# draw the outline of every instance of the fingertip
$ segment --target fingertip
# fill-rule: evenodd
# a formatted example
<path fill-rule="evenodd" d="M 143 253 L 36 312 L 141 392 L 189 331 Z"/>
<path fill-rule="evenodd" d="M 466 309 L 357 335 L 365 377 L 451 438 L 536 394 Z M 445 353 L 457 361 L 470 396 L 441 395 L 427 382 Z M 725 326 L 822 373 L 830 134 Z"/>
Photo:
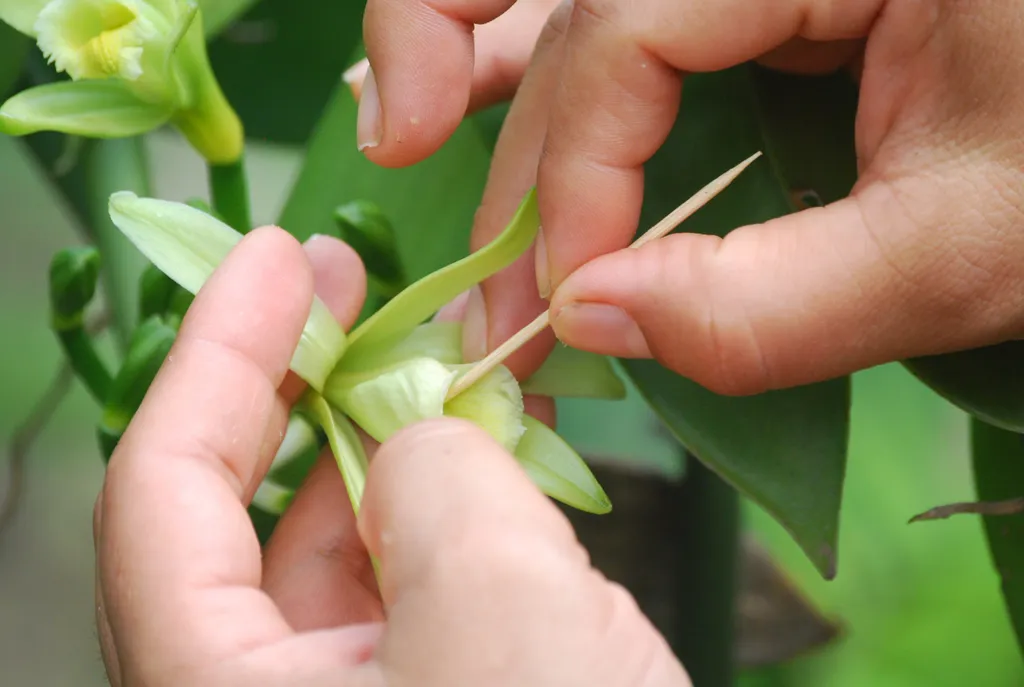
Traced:
<path fill-rule="evenodd" d="M 343 241 L 330 236 L 315 234 L 305 243 L 304 248 L 311 267 L 317 296 L 322 300 L 345 330 L 349 329 L 358 317 L 364 302 L 367 288 L 365 267 L 356 251 Z"/>
<path fill-rule="evenodd" d="M 555 399 L 546 396 L 526 395 L 524 399 L 525 413 L 538 420 L 554 430 L 556 429 L 557 413 Z"/>
<path fill-rule="evenodd" d="M 364 32 L 369 65 L 360 88 L 357 134 L 357 147 L 371 162 L 386 168 L 405 167 L 424 159 L 436 152 L 458 127 L 468 107 L 473 73 L 473 47 L 472 25 L 419 2 L 370 2 L 364 16 Z"/>

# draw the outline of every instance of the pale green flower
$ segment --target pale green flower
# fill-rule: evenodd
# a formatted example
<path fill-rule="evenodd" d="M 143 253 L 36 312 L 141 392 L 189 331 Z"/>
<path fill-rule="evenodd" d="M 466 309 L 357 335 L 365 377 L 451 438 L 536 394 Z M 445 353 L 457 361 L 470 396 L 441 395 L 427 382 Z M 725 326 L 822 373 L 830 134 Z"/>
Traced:
<path fill-rule="evenodd" d="M 231 164 L 240 158 L 243 145 L 242 126 L 216 81 L 207 57 L 199 5 L 193 0 L 0 0 L 0 20 L 36 40 L 41 51 L 59 72 L 65 72 L 72 81 L 42 85 L 16 94 L 0 107 L 0 132 L 18 136 L 48 130 L 90 137 L 103 138 L 139 135 L 169 123 L 178 128 L 207 160 L 215 164 Z"/>
<path fill-rule="evenodd" d="M 290 368 L 312 386 L 304 405 L 326 432 L 355 507 L 360 503 L 368 460 L 350 420 L 379 442 L 412 423 L 441 416 L 460 417 L 476 423 L 516 457 L 526 472 L 546 494 L 582 510 L 604 514 L 612 508 L 608 498 L 580 456 L 549 427 L 524 414 L 523 393 L 601 398 L 623 398 L 626 389 L 606 358 L 560 346 L 536 374 L 521 386 L 504 366 L 497 367 L 458 396 L 447 398 L 451 386 L 470 366 L 462 360 L 460 323 L 424 322 L 454 297 L 512 263 L 533 244 L 539 223 L 534 192 L 530 193 L 506 230 L 487 247 L 424 278 L 404 290 L 346 337 L 324 306 L 316 299 Z M 242 236 L 212 216 L 182 204 L 118 193 L 111 197 L 110 212 L 113 221 L 154 264 L 189 291 L 196 292 Z"/>

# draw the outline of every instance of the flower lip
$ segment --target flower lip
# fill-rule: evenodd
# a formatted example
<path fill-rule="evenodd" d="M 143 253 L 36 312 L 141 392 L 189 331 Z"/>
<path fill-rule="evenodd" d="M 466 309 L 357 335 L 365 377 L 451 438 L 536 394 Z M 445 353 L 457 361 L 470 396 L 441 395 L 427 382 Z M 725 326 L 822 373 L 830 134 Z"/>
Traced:
<path fill-rule="evenodd" d="M 34 27 L 40 49 L 57 70 L 65 72 L 74 80 L 119 77 L 129 80 L 136 80 L 142 75 L 144 44 L 159 35 L 158 27 L 153 22 L 160 16 L 139 0 L 51 0 L 40 12 Z"/>

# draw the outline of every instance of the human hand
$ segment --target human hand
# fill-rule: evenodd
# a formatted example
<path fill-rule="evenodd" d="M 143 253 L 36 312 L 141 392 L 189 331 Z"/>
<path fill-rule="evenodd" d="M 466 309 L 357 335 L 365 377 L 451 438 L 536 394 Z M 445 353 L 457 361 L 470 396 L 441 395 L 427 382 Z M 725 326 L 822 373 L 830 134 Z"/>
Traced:
<path fill-rule="evenodd" d="M 1019 231 L 1024 211 L 1024 91 L 1019 86 L 1019 66 L 1024 60 L 1024 17 L 1013 3 L 936 0 L 722 0 L 710 3 L 693 0 L 577 0 L 553 12 L 538 42 L 499 141 L 473 240 L 476 248 L 498 233 L 524 192 L 536 182 L 543 228 L 536 256 L 489 280 L 467 315 L 467 333 L 487 328 L 486 341 L 466 341 L 467 352 L 493 348 L 549 305 L 535 293 L 550 293 L 552 329 L 568 345 L 610 355 L 651 358 L 721 394 L 745 394 L 823 380 L 889 361 L 997 343 L 1024 335 L 1024 235 Z M 861 177 L 849 199 L 732 232 L 724 239 L 677 233 L 640 250 L 625 250 L 637 227 L 643 189 L 642 165 L 660 147 L 675 119 L 686 74 L 720 69 L 754 59 L 777 69 L 824 73 L 846 65 L 861 79 L 856 141 Z M 410 164 L 435 150 L 462 118 L 470 92 L 495 79 L 491 61 L 473 69 L 472 23 L 487 22 L 512 6 L 513 0 L 369 0 L 365 24 L 366 43 L 379 98 L 361 103 L 361 135 L 371 130 L 369 113 L 381 107 L 379 144 L 364 151 L 371 160 L 390 166 Z M 498 28 L 500 18 L 475 53 L 506 54 L 505 66 L 524 62 L 510 57 L 534 41 Z M 534 370 L 554 343 L 550 335 L 522 350 L 507 363 L 520 377 Z M 551 3 L 519 0 L 512 12 Z"/>
<path fill-rule="evenodd" d="M 280 229 L 259 229 L 245 237 L 198 294 L 166 362 L 112 458 L 94 517 L 98 563 L 97 618 L 105 663 L 113 685 L 352 685 L 356 686 L 555 685 L 687 686 L 685 672 L 627 594 L 594 571 L 565 518 L 532 484 L 514 460 L 478 428 L 450 419 L 407 428 L 381 447 L 372 460 L 359 518 L 355 518 L 333 458 L 323 455 L 282 518 L 263 555 L 245 509 L 282 440 L 289 405 L 303 389 L 287 369 L 315 290 L 346 329 L 356 319 L 364 295 L 365 275 L 356 255 L 342 243 L 322 236 L 301 247 Z M 381 561 L 383 601 L 378 593 L 367 549 Z"/>

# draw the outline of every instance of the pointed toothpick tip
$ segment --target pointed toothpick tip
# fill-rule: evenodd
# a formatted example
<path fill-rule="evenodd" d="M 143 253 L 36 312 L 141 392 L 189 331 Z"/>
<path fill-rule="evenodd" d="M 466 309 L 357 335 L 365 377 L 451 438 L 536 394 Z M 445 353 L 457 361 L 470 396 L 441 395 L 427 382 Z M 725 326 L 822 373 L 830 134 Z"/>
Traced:
<path fill-rule="evenodd" d="M 757 152 L 713 180 L 645 233 L 630 246 L 636 248 L 662 237 L 669 233 L 725 189 L 748 167 L 762 155 L 762 150 Z M 455 381 L 445 399 L 450 400 L 464 391 L 502 363 L 510 356 L 550 325 L 549 312 L 545 311 L 536 319 L 489 354 Z"/>

